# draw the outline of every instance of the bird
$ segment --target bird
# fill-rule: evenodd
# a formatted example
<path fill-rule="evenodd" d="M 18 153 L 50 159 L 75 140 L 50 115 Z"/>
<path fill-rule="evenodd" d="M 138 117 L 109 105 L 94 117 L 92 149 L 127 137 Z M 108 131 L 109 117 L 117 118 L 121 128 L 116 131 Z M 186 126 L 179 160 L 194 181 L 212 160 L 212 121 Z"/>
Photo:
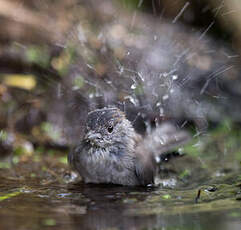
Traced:
<path fill-rule="evenodd" d="M 130 121 L 126 118 L 125 113 L 115 107 L 103 107 L 105 108 L 95 110 L 88 113 L 83 137 L 77 145 L 72 149 L 68 155 L 68 161 L 71 167 L 76 171 L 77 171 L 85 183 L 104 184 L 114 184 L 128 186 L 144 186 L 153 185 L 157 169 L 156 154 L 167 150 L 167 146 L 184 141 L 188 138 L 186 132 L 177 132 L 177 130 L 168 124 L 161 126 L 145 137 L 143 137 L 135 131 Z"/>

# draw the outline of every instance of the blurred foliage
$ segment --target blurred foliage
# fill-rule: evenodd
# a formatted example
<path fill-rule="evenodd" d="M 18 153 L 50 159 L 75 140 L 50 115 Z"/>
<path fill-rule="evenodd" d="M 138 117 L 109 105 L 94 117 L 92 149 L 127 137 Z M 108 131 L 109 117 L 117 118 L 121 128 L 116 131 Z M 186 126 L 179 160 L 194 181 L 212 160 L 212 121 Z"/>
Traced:
<path fill-rule="evenodd" d="M 57 224 L 55 219 L 49 218 L 44 220 L 43 221 L 43 225 L 46 226 L 55 226 Z"/>
<path fill-rule="evenodd" d="M 68 46 L 64 49 L 62 51 L 58 56 L 53 58 L 51 62 L 51 66 L 55 69 L 57 70 L 60 75 L 60 76 L 64 76 L 68 71 L 70 66 L 73 62 L 76 56 L 75 47 L 72 45 L 66 45 Z"/>
<path fill-rule="evenodd" d="M 0 130 L 0 141 L 6 141 L 7 139 L 8 133 L 4 130 Z"/>
<path fill-rule="evenodd" d="M 9 162 L 0 161 L 0 169 L 8 169 L 12 166 L 11 165 Z"/>
<path fill-rule="evenodd" d="M 46 68 L 47 67 L 49 66 L 50 58 L 49 48 L 45 46 L 41 47 L 42 46 L 29 46 L 27 49 L 26 53 L 26 57 L 28 61 L 39 65 Z"/>
<path fill-rule="evenodd" d="M 81 76 L 77 76 L 74 80 L 74 81 L 73 85 L 74 83 L 73 90 L 77 90 L 83 88 L 85 83 L 84 80 L 85 79 Z"/>
<path fill-rule="evenodd" d="M 14 87 L 15 87 L 27 90 L 31 90 L 35 88 L 36 86 L 36 81 L 34 76 L 33 75 L 29 75 L 13 74 L 6 74 L 2 76 L 4 77 L 3 83 L 7 86 Z"/>
<path fill-rule="evenodd" d="M 3 195 L 0 194 L 0 201 L 2 201 L 16 196 L 22 193 L 19 191 L 15 191 L 17 192 L 14 192 Z"/>
<path fill-rule="evenodd" d="M 144 1 L 142 0 L 118 0 L 121 4 L 121 6 L 127 9 L 134 10 L 138 8 L 138 6 L 139 6 L 142 4 L 140 3 Z"/>
<path fill-rule="evenodd" d="M 48 122 L 44 122 L 41 124 L 41 128 L 44 133 L 44 135 L 48 136 L 49 137 L 53 140 L 59 140 L 59 139 L 61 136 L 60 132 L 57 127 L 54 127 L 53 124 L 52 124 Z"/>

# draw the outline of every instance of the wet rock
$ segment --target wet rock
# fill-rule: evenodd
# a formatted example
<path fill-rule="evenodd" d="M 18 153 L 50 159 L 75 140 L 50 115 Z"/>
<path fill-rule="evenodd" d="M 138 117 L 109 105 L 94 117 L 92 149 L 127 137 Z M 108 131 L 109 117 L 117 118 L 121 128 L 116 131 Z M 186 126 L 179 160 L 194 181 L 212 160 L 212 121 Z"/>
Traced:
<path fill-rule="evenodd" d="M 214 184 L 214 186 L 209 186 L 204 190 L 210 192 L 214 192 L 218 189 L 217 188 Z"/>

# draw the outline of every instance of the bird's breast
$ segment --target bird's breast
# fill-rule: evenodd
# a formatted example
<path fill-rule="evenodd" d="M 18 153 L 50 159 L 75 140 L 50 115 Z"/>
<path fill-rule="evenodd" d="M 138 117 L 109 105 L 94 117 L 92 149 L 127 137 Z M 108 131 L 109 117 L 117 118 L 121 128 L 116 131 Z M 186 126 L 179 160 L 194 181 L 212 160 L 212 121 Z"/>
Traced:
<path fill-rule="evenodd" d="M 97 183 L 103 183 L 126 184 L 132 184 L 136 183 L 135 179 L 136 180 L 134 168 L 134 158 L 128 156 L 123 153 L 122 154 L 118 154 L 115 152 L 104 149 L 100 149 L 96 150 L 93 146 L 89 151 L 92 154 L 82 154 L 79 160 L 80 164 L 82 164 L 78 168 L 80 175 L 86 182 Z"/>

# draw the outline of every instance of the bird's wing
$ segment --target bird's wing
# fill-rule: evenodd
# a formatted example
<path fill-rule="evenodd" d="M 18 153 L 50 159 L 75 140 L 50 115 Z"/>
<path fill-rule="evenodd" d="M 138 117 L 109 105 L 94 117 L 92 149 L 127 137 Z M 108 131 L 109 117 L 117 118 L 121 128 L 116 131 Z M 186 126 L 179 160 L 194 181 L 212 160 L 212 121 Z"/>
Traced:
<path fill-rule="evenodd" d="M 154 157 L 155 156 L 144 147 L 140 145 L 136 147 L 136 153 L 135 173 L 140 184 L 141 185 L 145 186 L 149 184 L 154 184 L 154 179 L 156 172 L 156 163 Z"/>
<path fill-rule="evenodd" d="M 156 156 L 166 152 L 171 151 L 179 146 L 181 146 L 187 143 L 191 138 L 188 132 L 182 130 L 178 130 L 173 124 L 169 123 L 164 123 L 156 128 L 155 130 L 144 139 L 143 146 L 144 146 Z"/>

